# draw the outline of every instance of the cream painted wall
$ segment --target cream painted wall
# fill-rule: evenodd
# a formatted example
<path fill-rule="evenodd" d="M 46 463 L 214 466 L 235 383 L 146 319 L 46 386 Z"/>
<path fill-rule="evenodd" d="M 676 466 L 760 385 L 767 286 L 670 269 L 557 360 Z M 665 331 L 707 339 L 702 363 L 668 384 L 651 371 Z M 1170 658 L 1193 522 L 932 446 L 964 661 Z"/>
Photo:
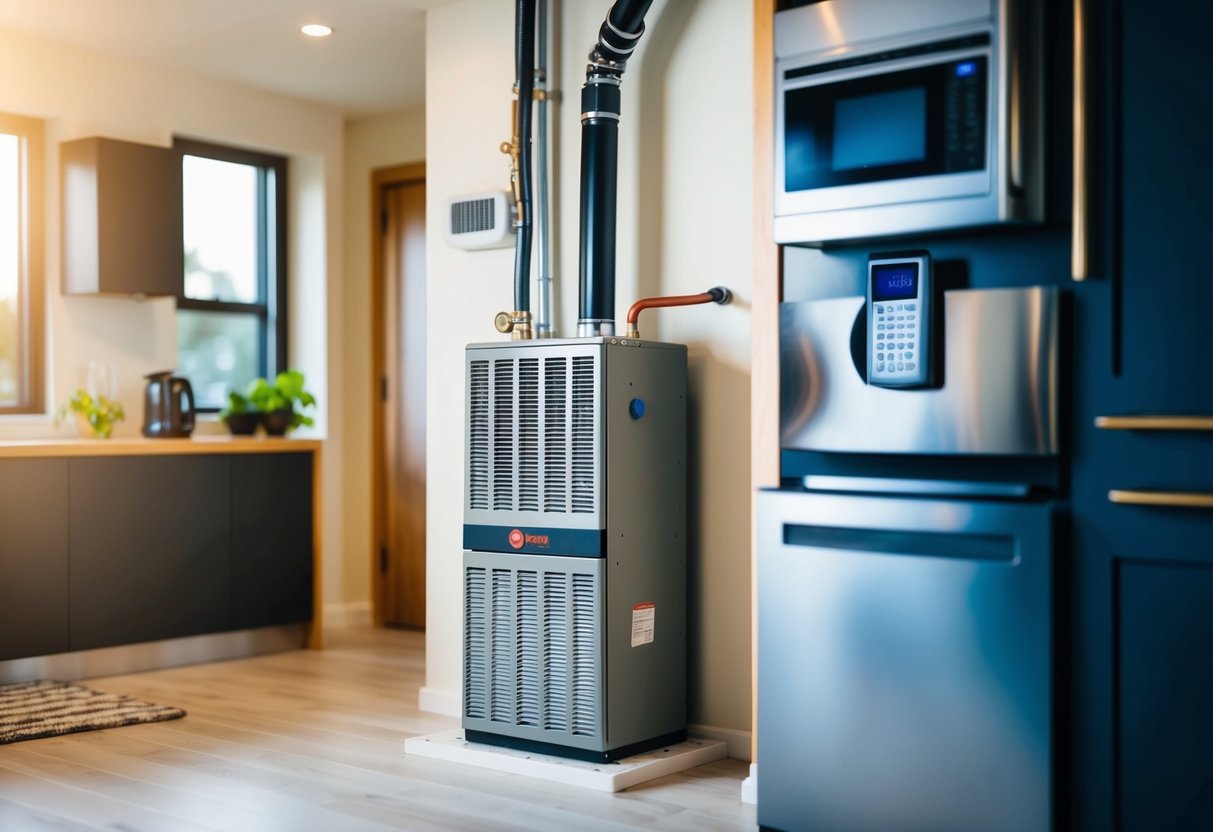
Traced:
<path fill-rule="evenodd" d="M 421 706 L 433 710 L 457 713 L 461 674 L 461 561 L 463 482 L 464 344 L 498 337 L 492 326 L 493 315 L 512 304 L 512 249 L 465 252 L 446 245 L 439 222 L 429 222 L 427 228 L 427 537 L 426 687 L 421 691 Z M 497 148 L 510 135 L 513 8 L 509 0 L 469 0 L 427 12 L 426 164 L 427 168 L 427 216 L 439 218 L 445 201 L 454 196 L 508 187 L 508 160 Z"/>
<path fill-rule="evenodd" d="M 342 378 L 349 393 L 342 403 L 345 440 L 342 502 L 345 521 L 345 555 L 341 572 L 345 603 L 369 602 L 373 542 L 372 521 L 372 422 L 369 407 L 376 380 L 372 377 L 372 351 L 370 323 L 374 313 L 371 294 L 371 176 L 374 169 L 422 161 L 425 157 L 425 112 L 421 109 L 348 121 L 345 130 L 344 189 L 344 269 L 343 296 L 345 347 Z"/>
<path fill-rule="evenodd" d="M 0 110 L 46 119 L 46 251 L 48 415 L 0 418 L 0 438 L 72 436 L 71 428 L 54 429 L 48 412 L 80 384 L 86 363 L 97 360 L 116 367 L 119 399 L 127 406 L 128 417 L 115 434 L 137 435 L 141 424 L 142 374 L 176 365 L 176 319 L 173 299 L 136 299 L 61 296 L 58 146 L 61 141 L 96 135 L 167 146 L 176 134 L 277 152 L 289 157 L 289 299 L 291 364 L 303 369 L 320 403 L 313 435 L 326 436 L 323 493 L 324 594 L 327 601 L 341 601 L 349 592 L 343 584 L 344 521 L 341 496 L 345 430 L 342 411 L 328 405 L 348 398 L 345 366 L 341 236 L 343 132 L 342 114 L 335 109 L 208 79 L 158 65 L 111 56 L 0 29 Z"/>
<path fill-rule="evenodd" d="M 734 0 L 658 0 L 649 12 L 646 38 L 624 77 L 620 150 L 617 311 L 620 332 L 629 305 L 639 296 L 696 292 L 718 284 L 730 286 L 737 298 L 733 306 L 651 311 L 641 321 L 643 332 L 690 347 L 692 480 L 690 603 L 692 621 L 690 722 L 738 732 L 750 731 L 749 294 L 751 175 L 752 7 Z M 448 248 L 433 224 L 428 231 L 430 320 L 442 323 L 430 330 L 427 678 L 421 706 L 456 712 L 460 693 L 461 612 L 460 547 L 463 486 L 463 344 L 496 338 L 490 318 L 512 303 L 512 251 L 465 253 Z M 505 162 L 495 148 L 508 135 L 512 60 L 512 4 L 506 0 L 471 0 L 429 12 L 427 38 L 427 167 L 431 216 L 449 196 L 508 184 Z M 564 2 L 559 83 L 566 103 L 559 114 L 558 235 L 559 335 L 573 334 L 577 315 L 579 98 L 586 56 L 610 3 Z"/>

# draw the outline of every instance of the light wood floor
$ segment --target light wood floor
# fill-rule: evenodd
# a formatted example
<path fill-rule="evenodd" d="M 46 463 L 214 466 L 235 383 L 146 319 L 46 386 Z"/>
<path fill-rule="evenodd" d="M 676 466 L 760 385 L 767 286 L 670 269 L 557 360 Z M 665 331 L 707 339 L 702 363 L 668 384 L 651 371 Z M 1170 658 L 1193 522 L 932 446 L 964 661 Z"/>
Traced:
<path fill-rule="evenodd" d="M 403 754 L 404 738 L 457 726 L 457 720 L 418 712 L 418 691 L 425 674 L 422 633 L 370 629 L 333 632 L 324 651 L 296 651 L 250 659 L 84 681 L 95 688 L 186 708 L 186 719 L 0 745 L 0 831 L 118 829 L 133 832 L 216 829 L 287 832 L 403 829 L 416 830 L 754 830 L 755 808 L 738 801 L 746 765 L 729 759 L 612 795 Z"/>

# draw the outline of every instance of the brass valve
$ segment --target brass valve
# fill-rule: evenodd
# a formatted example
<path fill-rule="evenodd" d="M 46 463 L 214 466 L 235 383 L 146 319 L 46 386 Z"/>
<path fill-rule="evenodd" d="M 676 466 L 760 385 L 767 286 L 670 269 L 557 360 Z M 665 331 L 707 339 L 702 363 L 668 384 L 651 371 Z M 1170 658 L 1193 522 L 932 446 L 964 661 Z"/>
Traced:
<path fill-rule="evenodd" d="M 515 311 L 509 312 L 499 312 L 494 319 L 494 325 L 498 332 L 503 334 L 510 333 L 512 340 L 529 340 L 533 339 L 532 326 L 532 314 L 528 311 Z"/>

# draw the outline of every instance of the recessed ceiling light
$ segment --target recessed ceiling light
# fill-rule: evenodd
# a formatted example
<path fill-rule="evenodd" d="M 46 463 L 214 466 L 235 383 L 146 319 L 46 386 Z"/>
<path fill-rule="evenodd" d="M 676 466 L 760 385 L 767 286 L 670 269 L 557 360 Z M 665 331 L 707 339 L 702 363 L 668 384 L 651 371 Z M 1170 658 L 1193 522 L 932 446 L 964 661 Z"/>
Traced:
<path fill-rule="evenodd" d="M 320 38 L 330 36 L 333 32 L 332 28 L 326 25 L 313 23 L 302 26 L 300 32 L 311 37 Z"/>

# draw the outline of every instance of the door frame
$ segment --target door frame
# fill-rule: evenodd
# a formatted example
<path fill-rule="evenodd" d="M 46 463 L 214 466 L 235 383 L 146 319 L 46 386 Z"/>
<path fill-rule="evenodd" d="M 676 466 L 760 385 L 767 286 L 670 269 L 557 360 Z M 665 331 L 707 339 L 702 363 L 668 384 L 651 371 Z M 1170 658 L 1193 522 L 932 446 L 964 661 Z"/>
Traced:
<path fill-rule="evenodd" d="M 375 627 L 386 626 L 386 576 L 384 554 L 387 550 L 387 517 L 385 509 L 387 482 L 385 461 L 386 433 L 385 407 L 386 363 L 384 359 L 386 336 L 382 313 L 385 308 L 387 291 L 384 273 L 383 238 L 385 211 L 385 192 L 391 187 L 426 182 L 425 162 L 419 162 L 371 170 L 370 236 L 371 258 L 371 335 L 372 339 L 371 372 L 368 400 L 372 415 L 372 546 L 370 551 L 372 618 Z"/>

